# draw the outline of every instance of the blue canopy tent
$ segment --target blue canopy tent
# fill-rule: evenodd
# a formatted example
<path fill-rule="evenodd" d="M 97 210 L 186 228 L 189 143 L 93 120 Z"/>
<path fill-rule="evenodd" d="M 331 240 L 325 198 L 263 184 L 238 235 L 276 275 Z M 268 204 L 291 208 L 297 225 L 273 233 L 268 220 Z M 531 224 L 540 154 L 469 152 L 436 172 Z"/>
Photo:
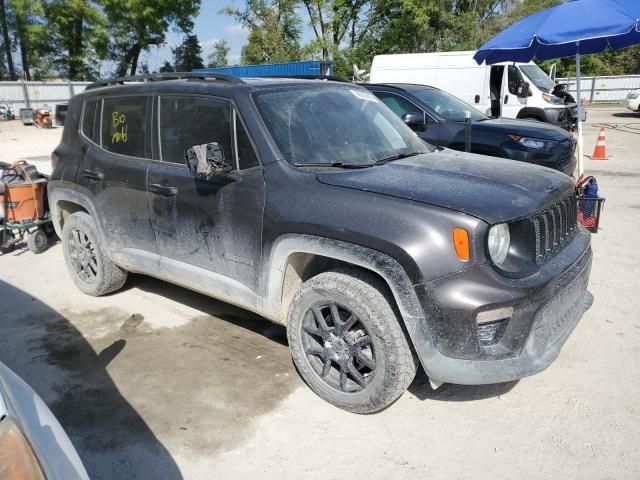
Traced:
<path fill-rule="evenodd" d="M 485 44 L 478 50 L 474 58 L 480 64 L 484 62 L 491 64 L 508 61 L 519 62 L 528 62 L 534 59 L 543 60 L 576 55 L 576 68 L 578 115 L 578 168 L 580 176 L 584 171 L 582 127 L 582 115 L 580 73 L 580 55 L 603 52 L 606 48 L 619 49 L 640 43 L 640 0 L 570 0 L 565 3 L 543 10 L 523 19 L 500 33 Z"/>

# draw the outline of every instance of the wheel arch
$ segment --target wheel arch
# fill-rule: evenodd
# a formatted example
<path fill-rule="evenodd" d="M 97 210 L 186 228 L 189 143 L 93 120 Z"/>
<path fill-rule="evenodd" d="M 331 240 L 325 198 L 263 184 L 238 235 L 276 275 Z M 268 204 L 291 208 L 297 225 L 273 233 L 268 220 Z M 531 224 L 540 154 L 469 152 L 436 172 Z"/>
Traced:
<path fill-rule="evenodd" d="M 59 237 L 62 237 L 62 231 L 66 218 L 75 213 L 81 211 L 85 212 L 93 217 L 96 223 L 99 237 L 104 240 L 104 234 L 99 217 L 93 204 L 87 196 L 82 193 L 72 189 L 64 187 L 58 187 L 50 190 L 48 195 L 54 229 Z"/>
<path fill-rule="evenodd" d="M 265 315 L 277 322 L 286 325 L 289 306 L 298 288 L 303 282 L 320 273 L 342 266 L 349 266 L 367 271 L 381 279 L 392 295 L 399 313 L 411 338 L 415 340 L 416 331 L 424 331 L 425 319 L 415 291 L 408 275 L 398 261 L 384 253 L 358 245 L 336 240 L 308 235 L 285 235 L 276 241 L 271 251 L 267 275 L 267 291 L 263 307 Z"/>
<path fill-rule="evenodd" d="M 543 109 L 535 107 L 523 107 L 518 113 L 516 119 L 535 119 L 542 122 L 548 122 L 548 118 L 546 113 Z"/>

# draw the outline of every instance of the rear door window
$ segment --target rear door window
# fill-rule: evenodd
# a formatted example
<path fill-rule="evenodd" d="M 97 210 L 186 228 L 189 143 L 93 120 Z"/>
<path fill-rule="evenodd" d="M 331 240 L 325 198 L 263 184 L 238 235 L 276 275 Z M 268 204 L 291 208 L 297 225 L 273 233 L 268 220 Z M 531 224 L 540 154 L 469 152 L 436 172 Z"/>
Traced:
<path fill-rule="evenodd" d="M 145 151 L 147 116 L 147 96 L 125 96 L 121 97 L 108 97 L 103 100 L 102 118 L 101 141 L 102 147 L 110 152 L 133 157 L 146 158 Z"/>
<path fill-rule="evenodd" d="M 233 165 L 231 114 L 231 106 L 229 102 L 212 98 L 181 96 L 161 96 L 160 101 L 159 116 L 161 156 L 162 161 L 182 164 L 185 163 L 185 153 L 188 148 L 199 145 L 216 142 L 222 147 L 226 161 Z"/>

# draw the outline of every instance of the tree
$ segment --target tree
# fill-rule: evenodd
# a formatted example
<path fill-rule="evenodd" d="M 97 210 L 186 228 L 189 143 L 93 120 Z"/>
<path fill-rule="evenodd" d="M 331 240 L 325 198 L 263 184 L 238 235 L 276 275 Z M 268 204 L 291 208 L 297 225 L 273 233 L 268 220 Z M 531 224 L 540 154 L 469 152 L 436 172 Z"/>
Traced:
<path fill-rule="evenodd" d="M 107 20 L 97 5 L 88 0 L 53 0 L 48 4 L 47 13 L 51 34 L 52 62 L 55 68 L 72 80 L 94 80 L 98 74 L 98 62 L 107 56 L 109 40 L 107 30 Z"/>
<path fill-rule="evenodd" d="M 199 69 L 204 68 L 203 60 L 201 56 L 202 50 L 196 35 L 190 34 L 185 37 L 182 44 L 172 50 L 174 57 L 174 66 L 176 71 L 181 72 L 188 72 L 194 69 Z"/>
<path fill-rule="evenodd" d="M 141 52 L 148 50 L 151 45 L 158 45 L 164 42 L 164 36 L 171 27 L 186 33 L 191 31 L 193 27 L 193 17 L 197 15 L 199 11 L 200 0 L 101 0 L 110 25 L 112 58 L 118 62 L 117 73 L 120 76 L 126 75 L 128 69 L 130 75 L 135 75 Z"/>
<path fill-rule="evenodd" d="M 223 12 L 234 17 L 239 22 L 250 30 L 247 44 L 243 48 L 241 54 L 241 63 L 247 64 L 283 62 L 299 60 L 301 55 L 300 40 L 302 32 L 300 20 L 296 13 L 296 0 L 246 0 L 244 9 L 238 9 L 230 7 L 224 8 Z"/>
<path fill-rule="evenodd" d="M 219 68 L 228 66 L 228 56 L 230 49 L 227 40 L 219 40 L 214 43 L 213 47 L 213 51 L 210 55 L 209 54 L 207 68 Z"/>
<path fill-rule="evenodd" d="M 7 10 L 5 4 L 5 0 L 0 0 L 0 28 L 2 28 L 2 36 L 4 52 L 6 56 L 6 63 L 9 73 L 11 80 L 16 80 L 16 75 L 12 57 L 12 50 L 7 18 Z"/>
<path fill-rule="evenodd" d="M 160 67 L 159 72 L 162 73 L 166 73 L 175 72 L 175 69 L 173 65 L 171 65 L 171 63 L 165 60 L 162 66 Z"/>

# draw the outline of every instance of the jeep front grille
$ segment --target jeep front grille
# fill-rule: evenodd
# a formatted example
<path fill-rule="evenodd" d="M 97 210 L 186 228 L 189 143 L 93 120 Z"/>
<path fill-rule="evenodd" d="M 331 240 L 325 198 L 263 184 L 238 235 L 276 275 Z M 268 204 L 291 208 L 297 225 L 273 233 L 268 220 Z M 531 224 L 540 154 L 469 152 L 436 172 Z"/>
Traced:
<path fill-rule="evenodd" d="M 577 228 L 577 200 L 575 195 L 571 195 L 554 204 L 532 218 L 532 222 L 535 235 L 535 260 L 537 264 L 541 264 L 562 249 L 572 238 Z"/>

